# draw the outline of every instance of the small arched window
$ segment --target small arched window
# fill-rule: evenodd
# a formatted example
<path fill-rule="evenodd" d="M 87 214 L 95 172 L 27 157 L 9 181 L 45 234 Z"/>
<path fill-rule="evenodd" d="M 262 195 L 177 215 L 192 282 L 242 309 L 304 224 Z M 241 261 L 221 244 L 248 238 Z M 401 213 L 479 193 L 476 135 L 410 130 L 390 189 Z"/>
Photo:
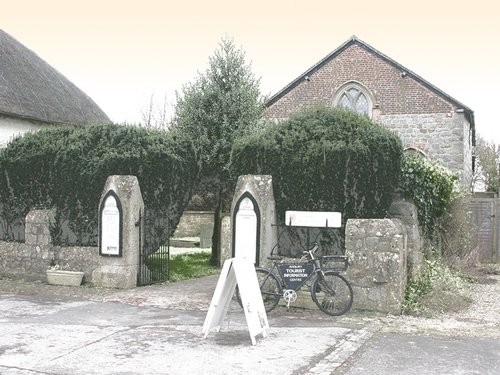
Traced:
<path fill-rule="evenodd" d="M 352 82 L 345 85 L 338 90 L 335 96 L 333 104 L 336 107 L 344 108 L 355 112 L 361 115 L 372 117 L 372 110 L 373 106 L 371 98 L 367 90 L 363 88 L 359 83 Z"/>
<path fill-rule="evenodd" d="M 408 156 L 420 158 L 425 159 L 426 159 L 429 157 L 425 154 L 426 153 L 417 147 L 409 146 L 411 147 L 406 147 L 404 150 L 404 154 Z"/>

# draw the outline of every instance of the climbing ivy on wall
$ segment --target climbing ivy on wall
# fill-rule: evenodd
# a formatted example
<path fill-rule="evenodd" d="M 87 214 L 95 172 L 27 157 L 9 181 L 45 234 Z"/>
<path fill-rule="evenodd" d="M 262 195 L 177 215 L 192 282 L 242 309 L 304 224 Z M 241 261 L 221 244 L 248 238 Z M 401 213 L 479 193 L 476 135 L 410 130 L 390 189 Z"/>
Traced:
<path fill-rule="evenodd" d="M 454 192 L 458 176 L 446 170 L 438 164 L 425 159 L 413 156 L 407 156 L 403 158 L 401 177 L 401 186 L 405 196 L 413 200 L 417 208 L 418 220 L 425 236 L 429 239 L 435 233 L 437 221 L 446 211 L 451 204 L 454 198 Z"/>
<path fill-rule="evenodd" d="M 234 177 L 244 174 L 269 174 L 273 176 L 274 192 L 278 213 L 278 220 L 283 222 L 285 210 L 318 210 L 341 211 L 344 223 L 349 218 L 359 217 L 366 218 L 383 218 L 386 214 L 399 181 L 403 148 L 398 136 L 367 118 L 345 110 L 319 107 L 304 111 L 283 122 L 269 124 L 260 131 L 237 141 L 233 148 L 231 166 Z"/>
<path fill-rule="evenodd" d="M 18 219 L 23 219 L 29 210 L 36 208 L 55 208 L 61 222 L 66 220 L 77 238 L 77 244 L 95 244 L 97 240 L 97 215 L 99 199 L 108 175 L 134 175 L 138 178 L 145 205 L 153 217 L 169 217 L 171 232 L 175 227 L 197 181 L 199 172 L 198 161 L 190 140 L 178 132 L 160 132 L 131 126 L 97 125 L 84 128 L 50 128 L 16 139 L 0 152 L 0 224 L 7 239 L 12 231 L 8 224 Z M 171 233 L 165 233 L 159 242 L 166 240 Z M 59 229 L 53 233 L 62 233 Z"/>

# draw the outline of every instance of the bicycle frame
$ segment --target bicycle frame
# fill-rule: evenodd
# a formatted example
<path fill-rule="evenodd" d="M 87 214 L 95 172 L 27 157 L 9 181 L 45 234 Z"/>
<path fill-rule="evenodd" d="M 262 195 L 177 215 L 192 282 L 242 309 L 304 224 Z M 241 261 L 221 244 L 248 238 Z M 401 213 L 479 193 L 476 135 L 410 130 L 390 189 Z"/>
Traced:
<path fill-rule="evenodd" d="M 318 249 L 318 245 L 316 243 L 314 247 L 306 252 L 309 257 L 306 261 L 301 261 L 294 263 L 279 263 L 274 260 L 272 266 L 269 270 L 270 274 L 272 272 L 278 279 L 283 289 L 292 290 L 296 292 L 308 281 L 315 275 L 323 271 L 318 259 L 314 258 L 314 252 Z"/>

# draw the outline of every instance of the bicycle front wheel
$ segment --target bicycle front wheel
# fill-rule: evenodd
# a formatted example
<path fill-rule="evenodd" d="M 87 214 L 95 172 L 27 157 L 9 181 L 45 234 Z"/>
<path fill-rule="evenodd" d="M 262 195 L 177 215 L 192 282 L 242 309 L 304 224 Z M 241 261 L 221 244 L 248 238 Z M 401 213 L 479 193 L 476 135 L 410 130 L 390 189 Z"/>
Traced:
<path fill-rule="evenodd" d="M 332 316 L 338 316 L 343 314 L 350 310 L 353 302 L 353 294 L 352 287 L 344 277 L 332 271 L 325 271 L 322 275 L 320 274 L 316 277 L 311 286 L 311 295 L 313 300 L 322 312 Z"/>

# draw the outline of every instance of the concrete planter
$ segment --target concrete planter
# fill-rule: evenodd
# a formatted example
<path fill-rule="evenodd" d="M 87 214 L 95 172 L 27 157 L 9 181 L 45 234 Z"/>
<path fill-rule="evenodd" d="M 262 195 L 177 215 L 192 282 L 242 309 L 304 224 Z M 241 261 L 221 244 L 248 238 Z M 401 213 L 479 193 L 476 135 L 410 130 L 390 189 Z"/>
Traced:
<path fill-rule="evenodd" d="M 80 286 L 83 280 L 84 272 L 74 271 L 52 270 L 47 270 L 46 272 L 47 276 L 47 280 L 49 284 L 53 285 L 74 286 Z"/>

